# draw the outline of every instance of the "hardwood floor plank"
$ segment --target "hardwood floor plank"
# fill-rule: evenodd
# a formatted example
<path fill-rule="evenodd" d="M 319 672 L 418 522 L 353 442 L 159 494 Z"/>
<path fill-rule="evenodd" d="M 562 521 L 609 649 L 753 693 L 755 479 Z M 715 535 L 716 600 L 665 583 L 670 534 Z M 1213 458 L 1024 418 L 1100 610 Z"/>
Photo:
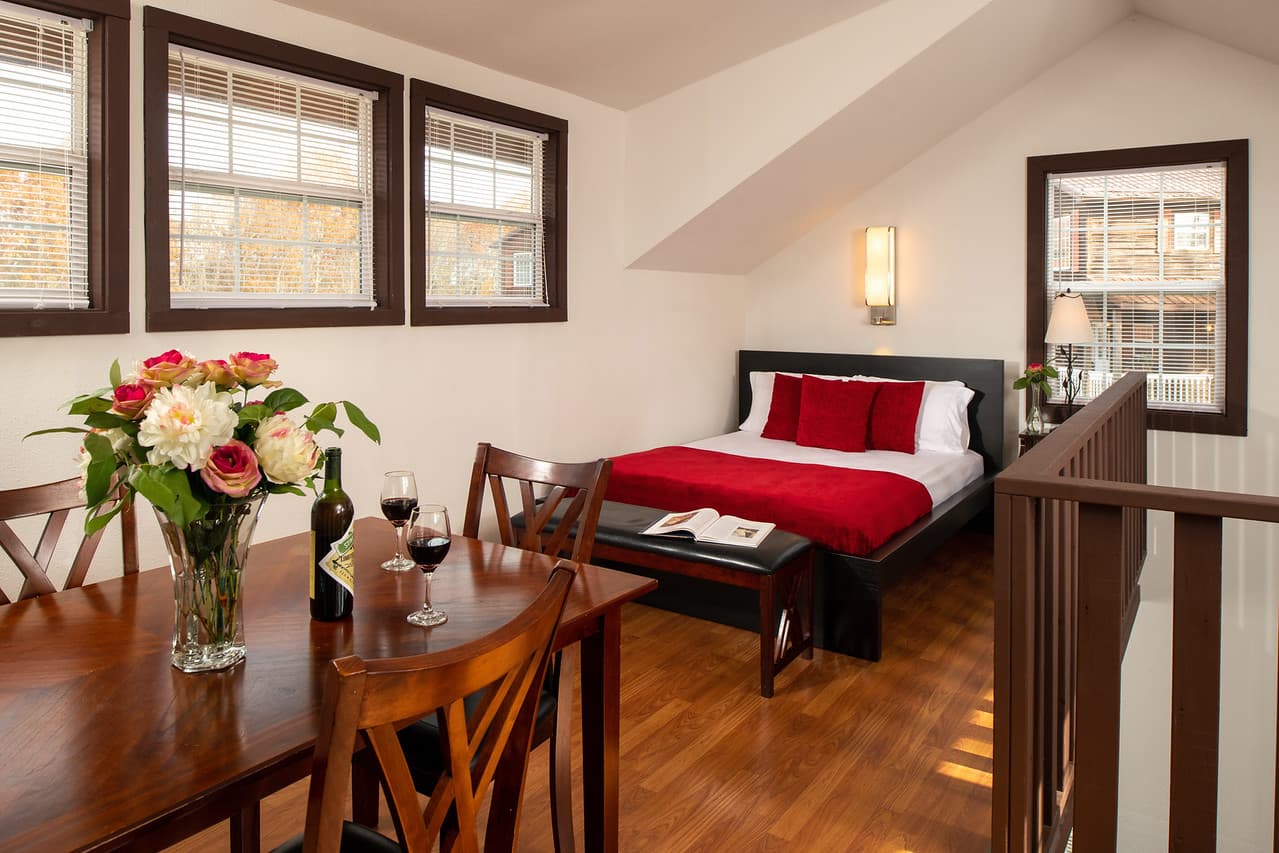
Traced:
<path fill-rule="evenodd" d="M 872 664 L 817 649 L 812 661 L 796 660 L 780 675 L 773 700 L 759 698 L 756 634 L 638 605 L 628 605 L 623 618 L 621 754 L 621 848 L 638 851 L 884 851 L 888 853 L 977 853 L 988 849 L 991 799 L 993 683 L 992 541 L 990 536 L 965 531 L 885 597 L 886 645 L 883 661 Z M 545 747 L 530 758 L 519 848 L 527 853 L 552 853 Z M 264 850 L 301 831 L 307 786 L 304 781 L 264 801 L 262 816 Z M 175 851 L 225 851 L 228 831 L 223 824 L 184 842 Z M 580 739 L 574 738 L 575 778 L 580 779 Z M 581 839 L 581 791 L 577 791 L 575 818 Z"/>

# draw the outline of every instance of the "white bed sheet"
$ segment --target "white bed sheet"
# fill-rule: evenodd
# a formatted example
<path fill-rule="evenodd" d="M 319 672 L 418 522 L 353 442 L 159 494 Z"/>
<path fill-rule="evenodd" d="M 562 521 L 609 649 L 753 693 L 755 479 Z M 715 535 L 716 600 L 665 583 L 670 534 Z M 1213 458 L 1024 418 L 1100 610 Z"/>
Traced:
<path fill-rule="evenodd" d="M 801 446 L 793 442 L 769 439 L 748 431 L 738 431 L 687 443 L 683 446 L 742 456 L 797 463 L 817 464 L 850 469 L 885 471 L 900 474 L 921 483 L 929 492 L 935 507 L 984 474 L 984 461 L 976 451 L 968 450 L 961 454 L 955 453 L 920 452 L 915 454 L 887 451 L 847 452 L 822 448 Z"/>

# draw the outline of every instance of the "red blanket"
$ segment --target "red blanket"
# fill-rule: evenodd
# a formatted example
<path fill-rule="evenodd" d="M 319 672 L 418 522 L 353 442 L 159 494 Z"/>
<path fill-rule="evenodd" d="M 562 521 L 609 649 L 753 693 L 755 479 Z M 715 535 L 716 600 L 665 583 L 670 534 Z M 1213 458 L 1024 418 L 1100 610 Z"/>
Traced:
<path fill-rule="evenodd" d="M 675 511 L 711 506 L 720 512 L 754 520 L 774 522 L 779 528 L 803 535 L 830 549 L 851 555 L 866 555 L 932 509 L 931 496 L 921 483 L 899 474 L 759 459 L 679 446 L 671 446 L 615 457 L 607 491 L 608 500 Z"/>

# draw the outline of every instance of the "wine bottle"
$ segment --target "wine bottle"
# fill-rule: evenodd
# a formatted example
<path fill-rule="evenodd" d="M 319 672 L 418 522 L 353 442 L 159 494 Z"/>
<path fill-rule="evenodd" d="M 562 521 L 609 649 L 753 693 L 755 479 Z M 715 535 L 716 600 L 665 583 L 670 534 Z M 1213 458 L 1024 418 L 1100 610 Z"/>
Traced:
<path fill-rule="evenodd" d="M 352 613 L 354 586 L 354 567 L 353 504 L 341 486 L 341 448 L 328 448 L 325 452 L 325 480 L 322 494 L 314 503 L 311 516 L 312 538 L 312 566 L 310 588 L 310 611 L 313 619 L 328 621 L 343 619 Z"/>

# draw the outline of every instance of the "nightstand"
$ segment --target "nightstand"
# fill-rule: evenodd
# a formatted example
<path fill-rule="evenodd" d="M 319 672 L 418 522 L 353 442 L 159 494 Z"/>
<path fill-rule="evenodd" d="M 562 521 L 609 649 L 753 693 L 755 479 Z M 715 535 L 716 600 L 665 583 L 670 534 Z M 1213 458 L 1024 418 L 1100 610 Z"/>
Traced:
<path fill-rule="evenodd" d="M 1019 432 L 1019 456 L 1024 454 L 1038 443 L 1055 428 L 1058 424 L 1045 423 L 1042 432 L 1038 433 L 1030 433 L 1025 431 Z"/>

